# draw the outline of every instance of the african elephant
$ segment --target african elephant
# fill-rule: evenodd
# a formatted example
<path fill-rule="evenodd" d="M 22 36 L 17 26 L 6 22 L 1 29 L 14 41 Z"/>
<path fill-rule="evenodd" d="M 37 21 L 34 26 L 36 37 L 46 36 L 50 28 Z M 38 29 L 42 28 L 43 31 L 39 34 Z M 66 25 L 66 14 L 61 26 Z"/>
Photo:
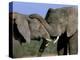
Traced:
<path fill-rule="evenodd" d="M 56 9 L 52 9 L 51 7 L 48 11 L 45 19 L 52 28 L 54 28 L 53 32 L 54 30 L 54 37 L 55 35 L 58 36 L 59 34 L 60 37 L 57 44 L 57 50 L 59 55 L 62 54 L 66 55 L 67 53 L 67 46 L 69 50 L 69 53 L 70 55 L 75 54 L 79 53 L 78 52 L 78 7 L 77 6 L 73 6 L 71 7 L 67 7 Z"/>
<path fill-rule="evenodd" d="M 10 26 L 9 24 L 10 28 L 10 34 L 11 32 L 10 36 L 11 34 L 13 38 L 14 36 L 14 40 L 18 40 L 22 46 L 23 41 L 25 43 L 26 42 L 30 44 L 30 41 L 36 39 L 37 41 L 41 39 L 43 39 L 43 42 L 39 50 L 40 53 L 39 54 L 40 57 L 41 55 L 42 54 L 44 50 L 47 45 L 46 45 L 49 41 L 50 40 L 50 36 L 46 29 L 45 28 L 39 20 L 35 18 L 36 19 L 31 19 L 33 18 L 29 17 L 29 15 L 25 15 L 15 12 L 11 13 L 10 12 L 9 21 Z M 13 30 L 12 31 L 12 29 L 13 29 Z M 45 41 L 45 42 L 44 43 L 44 41 Z"/>
<path fill-rule="evenodd" d="M 78 35 L 77 37 L 78 33 L 78 26 L 77 28 L 78 22 L 78 13 L 77 9 L 78 11 L 77 6 L 73 6 L 71 7 L 67 7 L 56 9 L 54 9 L 50 8 L 47 13 L 45 19 L 43 19 L 40 15 L 36 14 L 34 14 L 30 15 L 31 18 L 35 18 L 39 20 L 43 25 L 46 29 L 52 38 L 53 37 L 59 36 L 57 40 L 58 41 L 57 45 L 57 49 L 58 55 L 64 54 L 65 56 L 67 53 L 67 46 L 69 50 L 69 54 L 77 54 L 78 50 Z"/>

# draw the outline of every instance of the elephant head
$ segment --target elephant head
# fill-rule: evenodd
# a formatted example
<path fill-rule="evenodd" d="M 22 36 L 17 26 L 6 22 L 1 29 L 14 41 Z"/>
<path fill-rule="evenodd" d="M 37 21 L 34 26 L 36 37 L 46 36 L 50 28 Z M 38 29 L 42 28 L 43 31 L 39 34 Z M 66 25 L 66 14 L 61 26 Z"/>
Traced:
<path fill-rule="evenodd" d="M 11 18 L 13 18 L 9 20 L 12 22 L 12 26 L 14 31 L 13 30 L 14 33 L 13 34 L 16 39 L 23 40 L 27 42 L 28 43 L 30 43 L 31 40 L 37 39 L 37 40 L 41 38 L 43 38 L 47 40 L 50 40 L 50 36 L 46 29 L 45 28 L 39 20 L 35 18 L 34 19 L 30 17 L 28 16 L 30 15 L 25 15 L 18 13 L 14 12 L 13 14 L 12 12 L 12 16 L 10 15 Z M 18 37 L 18 35 L 19 35 L 19 36 Z"/>
<path fill-rule="evenodd" d="M 26 18 L 29 24 L 29 26 L 31 34 L 31 39 L 40 38 L 50 39 L 50 35 L 49 34 L 45 28 L 39 20 L 40 19 L 34 18 L 29 17 L 31 16 L 30 14 L 28 18 Z M 38 14 L 37 16 L 39 17 Z"/>
<path fill-rule="evenodd" d="M 48 11 L 45 19 L 48 23 L 54 30 L 52 31 L 54 31 L 53 36 L 57 36 L 60 35 L 66 31 L 67 33 L 67 37 L 69 37 L 73 35 L 78 29 L 77 24 L 78 26 L 78 10 L 77 6 L 73 6 L 71 7 L 67 7 L 56 9 L 52 9 L 51 7 Z"/>
<path fill-rule="evenodd" d="M 50 8 L 48 11 L 45 19 L 48 23 L 54 30 L 53 29 L 54 33 L 53 31 L 53 36 L 60 36 L 57 44 L 57 49 L 58 55 L 64 54 L 65 56 L 67 53 L 67 45 L 69 49 L 69 54 L 77 54 L 78 50 L 78 34 L 77 36 L 78 30 L 78 7 L 76 6 L 70 6 L 72 7 L 67 7 L 54 9 Z M 73 38 L 75 39 L 72 39 Z"/>
<path fill-rule="evenodd" d="M 36 38 L 36 40 L 43 39 L 43 41 L 41 45 L 39 53 L 40 52 L 43 50 L 44 52 L 44 48 L 48 46 L 48 44 L 47 43 L 51 41 L 50 36 L 46 29 L 43 25 L 39 20 L 40 19 L 35 18 L 31 18 L 30 15 L 24 15 L 19 13 L 13 12 L 15 13 L 11 13 L 9 17 L 10 19 L 9 18 L 10 21 L 9 22 L 12 28 L 10 29 L 13 29 L 9 31 L 13 32 L 12 35 L 14 36 L 10 36 L 16 38 L 12 41 L 16 40 L 15 41 L 17 40 L 22 43 L 23 41 L 29 43 L 30 43 L 31 40 L 35 40 Z M 41 54 L 40 53 L 40 55 L 41 55 Z"/>

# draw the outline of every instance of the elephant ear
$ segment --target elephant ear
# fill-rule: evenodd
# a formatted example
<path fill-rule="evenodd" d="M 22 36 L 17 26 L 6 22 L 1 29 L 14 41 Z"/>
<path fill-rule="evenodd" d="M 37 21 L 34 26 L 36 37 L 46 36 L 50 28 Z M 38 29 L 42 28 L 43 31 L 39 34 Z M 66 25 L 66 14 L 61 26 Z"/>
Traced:
<path fill-rule="evenodd" d="M 20 14 L 16 14 L 16 20 L 15 21 L 17 25 L 17 27 L 19 31 L 26 41 L 28 43 L 30 43 L 30 39 L 31 41 L 30 36 L 30 32 L 28 23 L 25 16 Z M 14 15 L 13 14 L 13 16 L 14 16 Z"/>
<path fill-rule="evenodd" d="M 73 35 L 76 31 L 78 28 L 78 11 L 77 7 L 72 7 L 67 9 L 68 16 L 68 20 L 67 31 L 67 36 L 69 37 Z"/>

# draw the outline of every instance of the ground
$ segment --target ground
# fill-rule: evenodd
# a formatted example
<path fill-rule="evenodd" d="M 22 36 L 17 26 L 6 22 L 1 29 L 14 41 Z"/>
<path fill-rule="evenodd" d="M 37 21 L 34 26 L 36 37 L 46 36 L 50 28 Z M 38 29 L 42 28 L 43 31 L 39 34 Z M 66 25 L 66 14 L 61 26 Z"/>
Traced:
<path fill-rule="evenodd" d="M 29 44 L 26 43 L 21 46 L 18 41 L 14 40 L 14 42 L 13 49 L 14 47 L 13 51 L 13 55 L 15 58 L 22 57 L 36 57 L 38 53 L 39 48 L 42 42 L 42 39 L 41 41 L 31 40 L 31 43 Z M 47 47 L 42 55 L 43 56 L 53 56 L 57 55 L 56 48 L 56 46 L 57 44 L 54 45 L 53 42 L 51 42 L 48 47 Z"/>

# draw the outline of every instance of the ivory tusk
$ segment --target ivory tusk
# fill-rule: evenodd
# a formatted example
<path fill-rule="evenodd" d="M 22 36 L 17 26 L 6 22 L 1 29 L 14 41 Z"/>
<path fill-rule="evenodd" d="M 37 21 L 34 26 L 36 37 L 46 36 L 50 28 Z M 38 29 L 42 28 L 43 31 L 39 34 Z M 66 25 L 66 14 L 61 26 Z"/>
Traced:
<path fill-rule="evenodd" d="M 49 39 L 45 39 L 50 42 L 53 40 Z"/>
<path fill-rule="evenodd" d="M 48 42 L 46 45 L 46 48 L 49 44 Z"/>
<path fill-rule="evenodd" d="M 54 44 L 58 41 L 59 37 L 58 35 L 56 39 L 53 43 L 54 43 Z"/>

